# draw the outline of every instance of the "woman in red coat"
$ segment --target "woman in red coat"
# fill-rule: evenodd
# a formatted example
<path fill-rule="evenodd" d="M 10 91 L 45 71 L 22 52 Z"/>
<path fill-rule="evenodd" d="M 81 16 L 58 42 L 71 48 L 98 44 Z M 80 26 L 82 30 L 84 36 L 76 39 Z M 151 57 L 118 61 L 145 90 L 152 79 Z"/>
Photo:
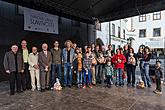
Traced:
<path fill-rule="evenodd" d="M 116 77 L 116 84 L 114 85 L 119 86 L 117 85 L 122 86 L 123 84 L 122 72 L 124 69 L 124 63 L 126 62 L 126 58 L 125 57 L 122 53 L 120 49 L 118 49 L 116 50 L 117 54 L 114 55 L 112 59 L 113 64 L 114 63 L 116 71 L 117 71 L 116 74 L 117 74 Z"/>

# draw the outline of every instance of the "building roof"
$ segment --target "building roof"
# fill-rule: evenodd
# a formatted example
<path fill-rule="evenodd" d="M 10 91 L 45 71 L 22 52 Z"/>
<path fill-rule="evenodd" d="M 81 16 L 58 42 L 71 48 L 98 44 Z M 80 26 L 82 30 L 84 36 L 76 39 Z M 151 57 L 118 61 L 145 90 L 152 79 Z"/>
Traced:
<path fill-rule="evenodd" d="M 3 0 L 5 1 L 17 4 L 23 6 L 31 8 L 50 13 L 69 18 L 69 19 L 73 19 L 80 20 L 84 22 L 95 23 L 92 21 L 95 21 L 97 19 L 101 22 L 109 21 L 114 20 L 120 19 L 147 13 L 151 12 L 158 11 L 165 9 L 165 0 Z"/>

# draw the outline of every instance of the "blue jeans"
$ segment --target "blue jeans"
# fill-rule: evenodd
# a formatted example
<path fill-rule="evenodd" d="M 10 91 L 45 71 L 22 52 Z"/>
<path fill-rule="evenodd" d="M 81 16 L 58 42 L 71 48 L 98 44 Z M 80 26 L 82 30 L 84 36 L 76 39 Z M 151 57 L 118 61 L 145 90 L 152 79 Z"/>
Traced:
<path fill-rule="evenodd" d="M 82 84 L 82 71 L 77 71 L 77 82 L 78 86 L 80 84 Z"/>
<path fill-rule="evenodd" d="M 84 70 L 84 85 L 88 84 L 89 86 L 91 83 L 91 72 L 92 71 L 88 70 L 88 75 L 87 75 L 86 74 L 86 70 Z M 87 78 L 89 80 L 86 80 Z M 86 77 L 87 76 L 88 76 L 88 78 Z"/>
<path fill-rule="evenodd" d="M 72 67 L 71 63 L 65 63 L 64 66 L 64 86 L 68 86 L 67 85 L 71 86 L 72 84 L 72 72 L 71 65 Z"/>
<path fill-rule="evenodd" d="M 96 66 L 96 81 L 100 83 L 101 83 L 101 78 L 103 71 L 103 65 L 99 64 L 97 65 Z"/>
<path fill-rule="evenodd" d="M 123 83 L 122 73 L 122 69 L 120 68 L 119 67 L 116 71 L 117 75 L 116 76 L 116 84 L 118 85 Z"/>
<path fill-rule="evenodd" d="M 141 74 L 142 78 L 142 80 L 144 81 L 145 87 L 146 85 L 151 86 L 151 82 L 149 74 L 149 64 L 144 64 L 144 68 Z"/>
<path fill-rule="evenodd" d="M 61 83 L 61 64 L 52 64 L 51 67 L 51 87 L 53 87 L 56 79 L 57 77 L 60 81 Z"/>

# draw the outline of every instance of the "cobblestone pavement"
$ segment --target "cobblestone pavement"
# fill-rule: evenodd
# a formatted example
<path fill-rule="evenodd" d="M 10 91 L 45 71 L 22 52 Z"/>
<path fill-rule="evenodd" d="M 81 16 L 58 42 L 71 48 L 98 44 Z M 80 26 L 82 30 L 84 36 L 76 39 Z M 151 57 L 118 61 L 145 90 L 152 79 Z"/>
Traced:
<path fill-rule="evenodd" d="M 26 91 L 23 93 L 13 95 L 15 96 L 10 96 L 9 93 L 9 85 L 7 81 L 5 82 L 1 82 L 0 85 L 0 110 L 165 110 L 165 94 L 164 96 L 165 89 L 163 89 L 163 94 L 161 95 L 157 95 L 153 93 L 154 88 L 155 90 L 155 85 L 151 88 L 140 89 L 124 87 L 118 87 L 112 86 L 112 88 L 107 88 L 99 86 L 95 86 L 91 89 L 87 88 L 88 89 L 78 89 L 75 87 L 70 88 L 66 88 L 61 91 L 47 91 L 42 93 L 37 91 L 31 92 L 33 91 Z M 137 67 L 137 76 L 139 73 L 139 71 Z"/>

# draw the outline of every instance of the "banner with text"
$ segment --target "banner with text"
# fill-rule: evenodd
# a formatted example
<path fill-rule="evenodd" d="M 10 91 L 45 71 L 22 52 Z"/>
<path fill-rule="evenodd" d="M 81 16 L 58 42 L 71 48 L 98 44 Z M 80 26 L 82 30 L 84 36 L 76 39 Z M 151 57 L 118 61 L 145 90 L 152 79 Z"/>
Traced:
<path fill-rule="evenodd" d="M 58 16 L 54 15 L 53 15 L 39 11 L 33 10 L 34 9 L 24 8 L 24 30 L 33 31 L 42 32 L 49 33 L 58 34 Z"/>

